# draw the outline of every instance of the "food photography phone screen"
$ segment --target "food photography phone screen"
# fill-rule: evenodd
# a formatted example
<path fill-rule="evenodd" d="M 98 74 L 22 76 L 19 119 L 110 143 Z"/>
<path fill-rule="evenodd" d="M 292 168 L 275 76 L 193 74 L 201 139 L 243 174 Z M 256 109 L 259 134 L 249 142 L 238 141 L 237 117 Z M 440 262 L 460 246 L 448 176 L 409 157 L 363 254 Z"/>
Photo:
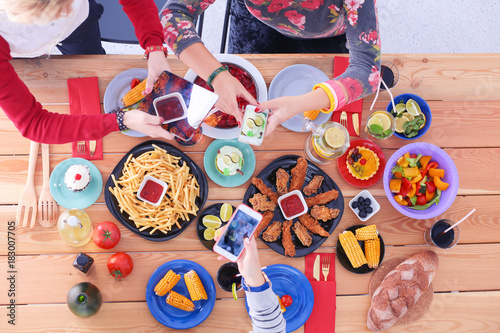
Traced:
<path fill-rule="evenodd" d="M 238 257 L 244 248 L 244 237 L 251 237 L 256 227 L 260 221 L 257 219 L 247 214 L 241 210 L 237 210 L 231 222 L 222 236 L 217 245 L 224 250 L 232 254 L 236 257 Z"/>

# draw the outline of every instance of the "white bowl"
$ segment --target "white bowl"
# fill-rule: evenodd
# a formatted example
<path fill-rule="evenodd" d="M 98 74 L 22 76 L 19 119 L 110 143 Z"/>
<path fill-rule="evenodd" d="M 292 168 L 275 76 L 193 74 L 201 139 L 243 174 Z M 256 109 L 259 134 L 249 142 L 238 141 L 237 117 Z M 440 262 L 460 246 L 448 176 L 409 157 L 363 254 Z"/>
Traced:
<path fill-rule="evenodd" d="M 308 212 L 308 207 L 300 190 L 295 190 L 279 197 L 278 200 L 278 204 L 283 215 L 287 220 L 291 220 L 304 214 Z M 288 216 L 285 212 L 281 204 L 283 200 L 291 196 L 296 194 L 299 198 L 303 206 L 303 210 L 300 212 L 292 216 Z"/>
<path fill-rule="evenodd" d="M 361 221 L 365 222 L 380 210 L 380 206 L 379 204 L 368 190 L 363 190 L 357 195 L 349 202 L 349 206 L 351 209 Z M 358 200 L 359 197 L 364 197 L 365 199 L 369 198 L 371 201 L 371 206 L 373 210 L 372 213 L 368 214 L 365 218 L 361 218 L 359 215 L 359 211 L 356 207 L 356 209 L 352 208 L 352 203 Z"/>
<path fill-rule="evenodd" d="M 137 197 L 141 200 L 150 204 L 154 206 L 158 206 L 161 202 L 168 188 L 168 184 L 156 178 L 149 175 L 146 175 L 143 180 L 139 189 L 137 192 Z M 157 202 L 153 202 L 146 199 L 141 196 L 142 191 L 144 187 L 148 180 L 152 181 L 162 186 L 163 189 L 161 194 Z"/>

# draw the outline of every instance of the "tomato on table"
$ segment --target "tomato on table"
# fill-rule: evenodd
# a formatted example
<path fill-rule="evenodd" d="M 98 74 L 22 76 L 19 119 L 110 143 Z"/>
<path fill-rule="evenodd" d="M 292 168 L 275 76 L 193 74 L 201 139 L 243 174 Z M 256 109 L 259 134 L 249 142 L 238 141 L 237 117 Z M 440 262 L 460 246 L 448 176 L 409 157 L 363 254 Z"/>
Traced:
<path fill-rule="evenodd" d="M 284 295 L 281 297 L 281 301 L 282 303 L 285 307 L 289 307 L 293 302 L 293 300 L 291 296 L 289 295 Z"/>
<path fill-rule="evenodd" d="M 107 265 L 109 273 L 115 277 L 115 280 L 127 277 L 131 273 L 133 269 L 133 261 L 131 257 L 127 254 L 123 252 L 119 252 L 112 255 L 108 260 Z"/>
<path fill-rule="evenodd" d="M 116 246 L 119 241 L 120 241 L 121 237 L 121 233 L 119 229 L 114 222 L 104 221 L 96 226 L 93 232 L 93 240 L 96 245 L 101 248 L 106 249 L 110 249 Z"/>

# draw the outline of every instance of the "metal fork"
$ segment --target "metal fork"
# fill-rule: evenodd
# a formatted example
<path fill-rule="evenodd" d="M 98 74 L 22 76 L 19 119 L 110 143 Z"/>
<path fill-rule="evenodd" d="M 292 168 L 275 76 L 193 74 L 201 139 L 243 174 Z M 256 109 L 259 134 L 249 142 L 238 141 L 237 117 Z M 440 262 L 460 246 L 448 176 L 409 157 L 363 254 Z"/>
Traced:
<path fill-rule="evenodd" d="M 340 116 L 340 124 L 346 128 L 347 128 L 348 124 L 347 123 L 347 113 L 344 111 L 343 111 Z"/>
<path fill-rule="evenodd" d="M 85 141 L 78 141 L 77 144 L 77 154 L 80 155 L 85 155 L 85 148 L 86 144 Z"/>
<path fill-rule="evenodd" d="M 321 269 L 322 267 L 322 273 L 325 279 L 325 281 L 327 281 L 328 273 L 329 275 L 330 265 L 330 257 L 328 256 L 324 256 L 322 260 L 322 264 Z"/>
<path fill-rule="evenodd" d="M 23 227 L 27 227 L 29 221 L 32 229 L 35 225 L 37 213 L 37 200 L 34 182 L 34 177 L 36 164 L 38 156 L 39 143 L 31 141 L 29 160 L 28 177 L 24 189 L 19 200 L 16 215 L 16 219 L 17 225 Z"/>

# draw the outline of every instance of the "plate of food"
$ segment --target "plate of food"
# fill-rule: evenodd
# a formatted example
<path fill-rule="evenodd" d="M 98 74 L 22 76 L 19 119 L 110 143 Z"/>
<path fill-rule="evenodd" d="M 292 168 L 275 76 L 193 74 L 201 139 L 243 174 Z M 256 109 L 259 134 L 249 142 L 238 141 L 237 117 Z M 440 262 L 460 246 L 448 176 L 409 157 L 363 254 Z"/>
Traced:
<path fill-rule="evenodd" d="M 198 237 L 203 245 L 208 249 L 212 251 L 215 244 L 214 238 L 222 229 L 227 223 L 231 217 L 235 207 L 227 203 L 216 203 L 207 207 L 198 215 L 197 230 Z"/>
<path fill-rule="evenodd" d="M 207 149 L 204 155 L 204 164 L 205 170 L 210 179 L 220 186 L 227 187 L 234 187 L 239 186 L 246 182 L 252 175 L 255 169 L 256 162 L 254 153 L 250 145 L 242 143 L 235 139 L 227 140 L 217 139 L 212 142 Z"/>
<path fill-rule="evenodd" d="M 165 241 L 175 237 L 185 230 L 196 217 L 199 210 L 203 208 L 208 194 L 208 188 L 207 181 L 202 170 L 185 154 L 173 146 L 165 142 L 156 140 L 150 140 L 139 144 L 133 148 L 120 160 L 111 173 L 106 183 L 105 190 L 105 199 L 108 209 L 117 220 L 134 233 L 148 240 L 155 241 Z M 168 184 L 168 188 L 165 195 L 158 206 L 154 206 L 137 198 L 137 193 L 146 174 L 155 177 Z M 176 206 L 176 210 L 171 209 Z"/>
<path fill-rule="evenodd" d="M 350 227 L 340 234 L 337 243 L 337 257 L 342 266 L 353 273 L 362 274 L 371 272 L 378 268 L 384 257 L 385 251 L 385 246 L 382 238 L 378 232 L 376 224 L 370 225 L 355 225 Z"/>
<path fill-rule="evenodd" d="M 363 139 L 360 139 L 351 141 L 350 146 L 345 154 L 338 158 L 337 163 L 339 172 L 344 180 L 351 185 L 362 188 L 366 188 L 375 184 L 382 178 L 386 162 L 383 151 L 377 145 L 371 141 Z"/>
<path fill-rule="evenodd" d="M 269 99 L 274 99 L 285 96 L 296 96 L 304 94 L 311 91 L 316 84 L 329 80 L 329 78 L 324 72 L 317 68 L 310 65 L 302 64 L 297 64 L 285 68 L 278 73 L 273 79 L 269 88 Z M 282 123 L 282 126 L 290 130 L 297 132 L 302 132 L 302 129 L 306 121 L 302 113 L 295 116 Z M 315 125 L 319 126 L 331 118 L 331 113 L 326 113 L 320 112 L 317 117 L 313 122 Z"/>
<path fill-rule="evenodd" d="M 202 323 L 210 314 L 214 306 L 216 297 L 215 285 L 210 275 L 205 268 L 193 261 L 177 259 L 167 262 L 158 267 L 149 279 L 146 289 L 146 299 L 149 310 L 155 319 L 162 324 L 173 329 L 188 329 L 196 326 Z"/>
<path fill-rule="evenodd" d="M 274 293 L 279 297 L 286 295 L 292 296 L 292 304 L 288 306 L 283 314 L 286 324 L 286 332 L 292 332 L 304 325 L 312 312 L 314 301 L 314 293 L 310 283 L 304 274 L 292 266 L 281 264 L 267 266 L 265 272 L 271 282 Z M 245 303 L 248 312 L 248 305 L 245 298 Z"/>
<path fill-rule="evenodd" d="M 267 101 L 267 87 L 264 78 L 257 68 L 251 63 L 245 59 L 239 56 L 230 54 L 216 54 L 215 57 L 221 64 L 228 66 L 230 73 L 239 80 L 248 91 L 260 102 Z M 202 126 L 203 134 L 216 139 L 230 139 L 237 138 L 239 134 L 239 128 L 236 119 L 231 115 L 219 111 L 215 111 L 206 118 Z M 193 70 L 189 69 L 184 78 L 194 83 L 211 91 L 213 91 L 206 83 L 206 81 L 199 77 Z M 238 106 L 243 111 L 248 103 L 242 98 L 238 98 Z"/>
<path fill-rule="evenodd" d="M 321 245 L 333 231 L 340 221 L 344 210 L 344 201 L 341 191 L 334 181 L 319 167 L 303 158 L 295 155 L 285 155 L 274 160 L 252 179 L 252 183 L 246 191 L 243 202 L 263 214 L 263 219 L 255 233 L 265 244 L 278 253 L 294 257 L 300 257 L 311 253 Z M 287 222 L 278 203 L 278 199 L 295 190 L 300 191 L 307 206 L 307 213 Z M 299 213 L 303 208 L 300 200 L 294 204 L 290 201 L 292 210 L 298 209 Z M 292 212 L 288 215 L 297 215 Z"/>
<path fill-rule="evenodd" d="M 141 68 L 135 68 L 124 71 L 113 78 L 107 87 L 103 99 L 103 105 L 105 113 L 111 113 L 116 110 L 120 109 L 124 107 L 121 102 L 121 100 L 127 92 L 128 93 L 132 88 L 132 85 L 136 83 L 135 79 L 142 81 L 147 78 L 148 70 Z M 145 137 L 146 135 L 137 131 L 131 130 L 130 131 L 122 132 L 126 135 L 134 137 Z"/>
<path fill-rule="evenodd" d="M 84 209 L 94 204 L 101 194 L 103 183 L 102 177 L 97 167 L 91 162 L 85 159 L 79 158 L 70 158 L 59 163 L 54 169 L 50 177 L 50 190 L 53 197 L 58 204 L 68 209 L 75 208 Z"/>

